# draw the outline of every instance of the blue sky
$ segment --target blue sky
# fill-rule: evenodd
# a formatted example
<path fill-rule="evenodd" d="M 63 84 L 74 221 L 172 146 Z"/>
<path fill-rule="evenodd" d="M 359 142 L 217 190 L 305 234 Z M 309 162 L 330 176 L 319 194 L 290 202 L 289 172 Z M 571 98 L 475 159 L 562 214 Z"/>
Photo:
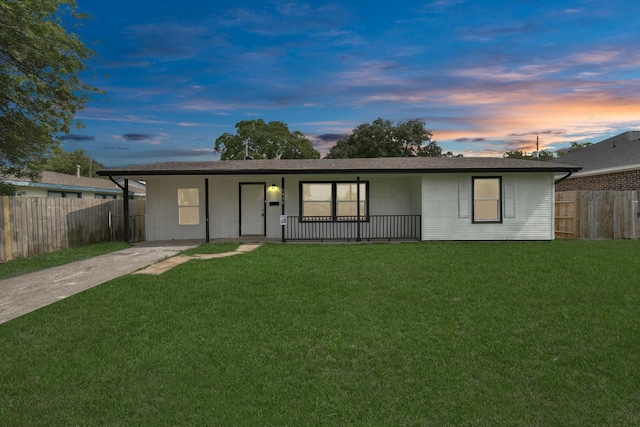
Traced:
<path fill-rule="evenodd" d="M 637 0 L 583 1 L 477 1 L 451 0 L 386 2 L 370 1 L 331 2 L 319 1 L 236 1 L 78 0 L 79 10 L 92 16 L 79 31 L 81 38 L 97 53 L 89 64 L 92 83 L 107 92 L 105 98 L 92 102 L 77 116 L 86 127 L 63 138 L 66 150 L 83 149 L 108 167 L 163 161 L 203 161 L 216 159 L 212 151 L 215 139 L 225 132 L 235 133 L 234 125 L 241 120 L 258 119 L 282 121 L 305 134 L 322 154 L 359 124 L 381 118 L 398 121 L 422 117 L 442 148 L 469 156 L 498 156 L 510 149 L 534 150 L 537 135 L 542 148 L 555 150 L 575 141 L 598 141 L 630 129 L 640 130 L 640 5 Z"/>

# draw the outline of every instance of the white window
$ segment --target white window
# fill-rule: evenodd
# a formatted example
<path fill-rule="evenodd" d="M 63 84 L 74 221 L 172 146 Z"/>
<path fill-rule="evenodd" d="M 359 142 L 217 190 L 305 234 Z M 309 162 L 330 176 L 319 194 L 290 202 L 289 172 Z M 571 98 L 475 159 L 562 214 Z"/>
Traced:
<path fill-rule="evenodd" d="M 199 225 L 199 190 L 196 188 L 177 189 L 178 201 L 178 221 L 180 225 Z"/>
<path fill-rule="evenodd" d="M 492 222 L 502 222 L 501 177 L 474 177 L 472 189 L 473 191 L 473 222 L 483 223 Z"/>
<path fill-rule="evenodd" d="M 336 183 L 336 215 L 339 217 L 357 217 L 358 213 L 358 209 L 361 216 L 366 216 L 366 186 L 364 183 L 360 183 L 360 194 L 359 209 L 358 206 L 358 183 Z"/>
<path fill-rule="evenodd" d="M 328 221 L 332 215 L 332 202 L 333 198 L 332 193 L 332 183 L 302 183 L 302 216 L 321 217 L 325 217 Z"/>
<path fill-rule="evenodd" d="M 302 220 L 311 221 L 356 221 L 359 208 L 360 218 L 363 219 L 368 215 L 368 182 L 360 182 L 359 195 L 360 196 L 358 201 L 358 182 L 310 182 L 304 183 L 301 183 L 301 216 L 306 217 Z"/>

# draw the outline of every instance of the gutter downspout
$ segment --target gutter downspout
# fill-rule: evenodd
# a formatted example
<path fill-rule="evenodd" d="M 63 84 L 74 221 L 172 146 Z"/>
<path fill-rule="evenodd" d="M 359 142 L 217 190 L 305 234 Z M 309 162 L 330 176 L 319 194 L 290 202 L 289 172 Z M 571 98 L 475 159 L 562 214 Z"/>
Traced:
<path fill-rule="evenodd" d="M 130 244 L 129 231 L 130 228 L 129 223 L 129 200 L 128 196 L 129 190 L 128 191 L 129 184 L 128 179 L 124 179 L 124 187 L 114 180 L 112 175 L 109 175 L 109 179 L 120 188 L 123 190 L 123 194 L 124 198 L 123 202 L 124 220 L 124 224 L 125 242 Z"/>
<path fill-rule="evenodd" d="M 555 181 L 555 183 L 556 185 L 568 178 L 573 174 L 573 171 L 569 171 L 568 174 Z"/>

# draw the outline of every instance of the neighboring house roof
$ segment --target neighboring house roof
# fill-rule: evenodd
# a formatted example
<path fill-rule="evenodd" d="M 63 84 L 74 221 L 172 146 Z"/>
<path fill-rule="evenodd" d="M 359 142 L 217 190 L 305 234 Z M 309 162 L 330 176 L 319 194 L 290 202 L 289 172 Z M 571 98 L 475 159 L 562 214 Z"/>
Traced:
<path fill-rule="evenodd" d="M 133 180 L 129 179 L 129 193 L 132 193 L 137 196 L 146 196 L 146 182 L 138 180 Z M 118 178 L 114 178 L 117 183 L 123 187 L 124 187 L 124 179 L 120 177 Z"/>
<path fill-rule="evenodd" d="M 14 185 L 21 187 L 33 187 L 44 188 L 52 190 L 70 190 L 112 194 L 119 194 L 121 191 L 119 187 L 109 180 L 97 178 L 82 177 L 54 172 L 47 171 L 43 171 L 39 182 L 34 182 L 27 178 L 4 177 L 3 180 Z"/>
<path fill-rule="evenodd" d="M 552 160 L 555 163 L 573 164 L 582 166 L 583 170 L 573 176 L 581 176 L 624 171 L 629 170 L 640 169 L 640 131 L 628 131 L 594 144 L 566 154 Z"/>
<path fill-rule="evenodd" d="M 197 175 L 281 174 L 297 174 L 302 173 L 313 174 L 336 173 L 418 173 L 475 172 L 568 172 L 577 171 L 581 168 L 565 164 L 514 159 L 494 158 L 403 157 L 397 158 L 320 159 L 306 160 L 254 160 L 156 163 L 143 165 L 136 165 L 98 171 L 99 175 L 106 176 Z"/>

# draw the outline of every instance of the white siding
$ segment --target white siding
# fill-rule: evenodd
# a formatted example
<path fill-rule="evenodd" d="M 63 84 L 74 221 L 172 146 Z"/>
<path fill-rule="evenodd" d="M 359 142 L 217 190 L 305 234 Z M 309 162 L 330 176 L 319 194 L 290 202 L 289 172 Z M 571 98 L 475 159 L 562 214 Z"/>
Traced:
<path fill-rule="evenodd" d="M 209 180 L 210 198 L 210 237 L 214 239 L 219 238 L 234 238 L 239 236 L 239 183 L 241 180 L 236 177 L 211 177 Z"/>
<path fill-rule="evenodd" d="M 282 176 L 258 175 L 235 176 L 151 177 L 146 178 L 147 186 L 147 206 L 146 231 L 148 240 L 192 239 L 204 239 L 206 235 L 205 228 L 205 200 L 204 187 L 205 178 L 209 178 L 210 221 L 210 239 L 226 238 L 231 239 L 239 237 L 239 193 L 240 183 L 264 183 L 266 187 L 266 237 L 277 239 L 281 237 L 282 229 L 278 220 L 282 211 L 281 198 L 281 190 Z M 421 198 L 421 177 L 412 176 L 366 175 L 362 174 L 360 180 L 369 182 L 370 215 L 397 215 L 420 214 Z M 287 215 L 299 215 L 299 183 L 318 181 L 356 181 L 356 175 L 314 175 L 285 176 L 285 206 Z M 200 188 L 200 224 L 196 226 L 178 226 L 177 188 Z M 275 191 L 271 189 L 273 183 L 278 187 Z M 279 202 L 273 206 L 268 202 Z"/>
<path fill-rule="evenodd" d="M 505 204 L 504 185 L 506 180 L 511 180 L 516 194 L 512 205 L 515 211 L 514 217 L 504 217 L 501 223 L 472 223 L 472 217 L 461 218 L 460 211 L 459 189 L 461 180 L 471 181 L 472 176 L 483 176 L 483 174 L 437 174 L 427 175 L 422 178 L 423 232 L 422 240 L 553 240 L 554 202 L 554 178 L 552 173 L 510 173 L 496 174 L 485 174 L 487 176 L 503 176 L 502 210 L 504 215 Z M 472 203 L 470 190 L 467 196 L 470 207 Z"/>
<path fill-rule="evenodd" d="M 249 175 L 245 176 L 215 176 L 209 177 L 210 199 L 210 235 L 211 239 L 224 238 L 238 238 L 240 233 L 240 183 L 263 183 L 266 187 L 266 204 L 265 208 L 266 222 L 266 237 L 273 238 L 278 238 L 282 235 L 279 223 L 279 216 L 281 212 L 281 177 L 275 177 L 266 175 L 254 176 Z M 278 205 L 270 205 L 270 202 L 279 202 Z M 278 187 L 274 190 L 270 187 L 274 184 Z"/>
<path fill-rule="evenodd" d="M 553 240 L 553 202 L 554 196 L 553 173 L 526 173 L 510 174 L 504 173 L 503 186 L 507 180 L 513 180 L 515 196 L 513 206 L 516 214 L 513 218 L 503 217 L 503 224 L 473 224 L 471 218 L 459 218 L 459 182 L 482 174 L 435 174 L 423 176 L 360 174 L 360 181 L 369 181 L 369 214 L 374 215 L 397 215 L 422 214 L 423 240 Z M 281 176 L 260 175 L 234 176 L 147 177 L 147 206 L 146 231 L 148 240 L 195 239 L 204 239 L 206 235 L 205 224 L 205 178 L 209 178 L 210 222 L 210 238 L 239 238 L 239 193 L 240 183 L 264 183 L 267 189 L 266 218 L 266 237 L 276 239 L 281 237 L 279 218 L 281 211 Z M 318 181 L 356 181 L 354 174 L 310 175 L 285 176 L 285 206 L 287 215 L 299 215 L 299 183 Z M 200 192 L 200 225 L 178 225 L 177 188 L 198 188 Z M 277 185 L 276 191 L 271 190 L 272 183 Z M 271 201 L 279 203 L 273 206 L 269 205 Z M 505 199 L 503 194 L 503 212 L 505 207 Z"/>
<path fill-rule="evenodd" d="M 47 197 L 48 195 L 48 190 L 46 189 L 34 187 L 18 187 L 18 193 L 25 196 L 30 197 Z"/>
<path fill-rule="evenodd" d="M 150 241 L 159 240 L 188 239 L 202 239 L 206 238 L 205 225 L 205 210 L 204 177 L 153 177 L 147 179 L 146 226 L 146 239 Z M 177 188 L 199 188 L 200 221 L 198 225 L 178 225 L 178 209 Z"/>

